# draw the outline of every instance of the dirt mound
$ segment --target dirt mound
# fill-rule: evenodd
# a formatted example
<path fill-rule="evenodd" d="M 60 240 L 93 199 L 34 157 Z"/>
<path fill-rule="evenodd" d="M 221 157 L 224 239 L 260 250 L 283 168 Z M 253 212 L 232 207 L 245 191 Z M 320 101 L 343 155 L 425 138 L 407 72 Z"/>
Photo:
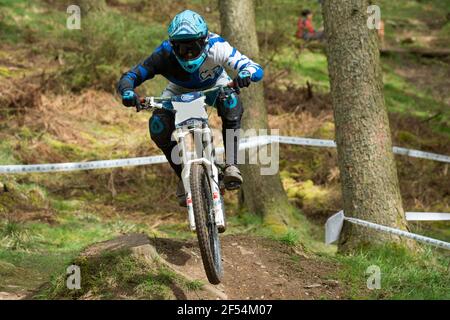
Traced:
<path fill-rule="evenodd" d="M 149 238 L 143 234 L 130 234 L 91 246 L 73 262 L 81 268 L 81 290 L 71 291 L 65 288 L 65 275 L 61 276 L 55 287 L 46 289 L 47 297 L 59 299 L 181 299 L 317 299 L 325 298 L 338 300 L 344 296 L 345 287 L 337 281 L 331 278 L 331 274 L 337 269 L 335 264 L 305 253 L 298 249 L 268 239 L 244 235 L 230 235 L 222 237 L 222 245 L 225 276 L 222 283 L 216 286 L 209 285 L 205 275 L 198 246 L 196 240 L 179 240 L 163 238 Z"/>
<path fill-rule="evenodd" d="M 79 268 L 80 281 L 78 289 L 68 289 L 67 282 L 71 279 L 63 272 L 50 283 L 44 285 L 35 292 L 24 298 L 29 299 L 43 298 L 48 299 L 78 299 L 82 300 L 117 299 L 131 299 L 162 300 L 177 299 L 181 300 L 192 299 L 209 299 L 226 298 L 220 291 L 207 284 L 203 284 L 199 281 L 172 268 L 171 264 L 166 261 L 160 256 L 148 237 L 144 234 L 128 234 L 113 239 L 95 244 L 89 247 L 69 264 Z"/>

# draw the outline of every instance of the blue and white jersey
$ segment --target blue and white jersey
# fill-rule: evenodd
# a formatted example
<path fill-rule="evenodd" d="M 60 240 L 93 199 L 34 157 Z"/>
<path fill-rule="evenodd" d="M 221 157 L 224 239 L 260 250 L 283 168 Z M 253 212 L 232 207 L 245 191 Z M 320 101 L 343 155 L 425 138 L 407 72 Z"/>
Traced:
<path fill-rule="evenodd" d="M 211 87 L 215 85 L 219 79 L 228 78 L 225 68 L 225 66 L 237 73 L 243 70 L 250 72 L 252 81 L 255 82 L 262 80 L 264 73 L 262 67 L 241 53 L 220 36 L 214 33 L 209 33 L 208 37 L 207 52 L 207 57 L 201 67 L 193 73 L 189 73 L 183 69 L 177 60 L 170 44 L 168 40 L 164 41 L 149 57 L 126 73 L 121 78 L 118 85 L 118 90 L 120 94 L 127 90 L 132 90 L 147 80 L 154 78 L 155 75 L 160 74 L 170 81 L 175 86 L 189 90 L 199 90 Z"/>

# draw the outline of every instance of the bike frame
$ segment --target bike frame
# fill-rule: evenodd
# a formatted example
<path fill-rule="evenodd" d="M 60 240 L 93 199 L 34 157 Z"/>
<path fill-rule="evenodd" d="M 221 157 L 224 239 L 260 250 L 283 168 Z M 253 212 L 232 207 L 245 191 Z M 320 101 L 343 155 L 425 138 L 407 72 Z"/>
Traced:
<path fill-rule="evenodd" d="M 217 87 L 203 91 L 201 96 L 193 100 L 185 102 L 181 101 L 174 102 L 174 97 L 164 98 L 146 97 L 143 101 L 143 106 L 139 109 L 148 109 L 152 108 L 167 109 L 164 105 L 164 102 L 171 102 L 176 116 L 174 136 L 177 142 L 178 148 L 181 152 L 182 168 L 182 179 L 186 194 L 186 201 L 188 212 L 189 228 L 195 232 L 196 228 L 190 183 L 190 178 L 191 168 L 194 163 L 200 163 L 205 167 L 209 181 L 213 203 L 213 211 L 215 222 L 218 227 L 225 227 L 225 221 L 222 196 L 220 191 L 219 182 L 219 171 L 215 163 L 215 154 L 211 130 L 208 124 L 208 120 L 206 112 L 202 113 L 200 108 L 206 109 L 205 97 L 204 94 L 214 90 L 218 90 L 223 87 Z M 193 154 L 187 151 L 186 137 L 190 135 L 194 135 L 194 156 L 191 160 L 189 156 Z M 195 138 L 197 134 L 201 136 L 201 142 L 199 146 Z M 182 119 L 177 119 L 177 111 L 183 114 Z M 182 101 L 185 95 L 180 95 Z M 192 115 L 188 113 L 192 111 Z M 185 124 L 192 123 L 189 125 Z"/>

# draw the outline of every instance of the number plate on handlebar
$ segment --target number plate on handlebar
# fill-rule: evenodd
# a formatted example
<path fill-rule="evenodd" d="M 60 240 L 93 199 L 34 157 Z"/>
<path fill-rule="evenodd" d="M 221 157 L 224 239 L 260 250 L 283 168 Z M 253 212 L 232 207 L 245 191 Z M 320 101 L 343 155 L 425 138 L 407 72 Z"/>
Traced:
<path fill-rule="evenodd" d="M 200 92 L 194 92 L 190 93 L 187 93 L 177 96 L 172 97 L 172 101 L 181 102 L 191 102 L 203 96 L 204 95 Z"/>
<path fill-rule="evenodd" d="M 196 120 L 207 121 L 208 117 L 205 107 L 205 96 L 201 96 L 196 99 L 188 102 L 172 101 L 173 108 L 176 111 L 175 116 L 175 126 L 181 126 L 190 120 Z M 186 100 L 191 100 L 187 97 L 185 97 Z"/>

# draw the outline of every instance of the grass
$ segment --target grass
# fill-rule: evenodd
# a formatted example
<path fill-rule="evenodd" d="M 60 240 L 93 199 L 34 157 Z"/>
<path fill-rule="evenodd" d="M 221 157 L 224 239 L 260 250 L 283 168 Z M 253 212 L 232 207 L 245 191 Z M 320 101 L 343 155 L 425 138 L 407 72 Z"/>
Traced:
<path fill-rule="evenodd" d="M 56 28 L 58 22 L 62 24 L 66 21 L 64 20 L 65 12 L 55 10 L 47 11 L 42 5 L 41 1 L 11 0 L 0 0 L 0 7 L 2 12 L 0 25 L 2 30 L 7 32 L 0 33 L 0 39 L 3 43 L 18 44 L 25 42 L 33 42 L 37 40 L 39 36 Z"/>
<path fill-rule="evenodd" d="M 117 218 L 107 220 L 88 211 L 83 202 L 78 200 L 64 200 L 56 198 L 50 200 L 52 209 L 57 212 L 51 224 L 31 221 L 23 223 L 3 219 L 0 228 L 0 272 L 2 279 L 0 290 L 24 292 L 35 289 L 45 283 L 46 285 L 32 296 L 38 299 L 56 299 L 79 298 L 84 295 L 94 294 L 97 298 L 174 299 L 173 287 L 179 287 L 188 291 L 200 290 L 204 284 L 199 281 L 189 281 L 176 275 L 170 270 L 162 266 L 150 267 L 148 263 L 134 257 L 127 252 L 103 253 L 99 261 L 95 260 L 92 265 L 78 256 L 87 245 L 110 239 L 120 234 L 145 231 L 146 226 Z M 86 267 L 91 277 L 83 275 L 85 291 L 70 291 L 65 287 L 66 267 L 73 263 Z"/>
<path fill-rule="evenodd" d="M 74 50 L 65 53 L 63 58 L 67 60 L 67 64 L 62 73 L 63 79 L 72 90 L 78 91 L 85 88 L 96 88 L 114 92 L 116 83 L 124 69 L 130 68 L 148 56 L 153 49 L 163 40 L 165 30 L 160 24 L 142 23 L 137 23 L 133 20 L 121 14 L 113 12 L 91 14 L 83 20 L 83 29 L 79 32 L 66 30 L 59 36 L 63 45 L 71 44 L 75 46 L 82 45 Z"/>
<path fill-rule="evenodd" d="M 449 227 L 450 223 L 447 221 L 438 221 L 434 222 L 426 221 L 415 222 L 410 222 L 410 226 L 413 232 L 416 233 L 437 239 L 448 242 L 450 242 L 450 229 Z"/>
<path fill-rule="evenodd" d="M 83 248 L 92 243 L 106 240 L 120 233 L 113 225 L 104 222 L 81 219 L 72 214 L 60 214 L 52 226 L 46 223 L 34 222 L 21 223 L 9 221 L 3 223 L 0 230 L 0 262 L 12 265 L 15 272 L 11 272 L 2 278 L 0 285 L 0 290 L 5 290 L 7 285 L 14 285 L 25 289 L 33 289 L 49 280 L 51 274 L 65 268 L 68 264 Z"/>
<path fill-rule="evenodd" d="M 447 105 L 442 102 L 437 100 L 429 93 L 416 87 L 416 86 L 394 72 L 391 61 L 387 61 L 383 63 L 384 91 L 386 104 L 390 113 L 397 113 L 406 116 L 413 116 L 425 120 L 437 115 L 434 119 L 432 127 L 437 132 L 443 133 L 450 136 L 450 110 Z M 307 51 L 302 52 L 298 55 L 295 49 L 287 47 L 275 58 L 273 68 L 278 71 L 285 70 L 291 70 L 287 77 L 289 83 L 295 83 L 305 85 L 307 81 L 311 83 L 315 86 L 315 91 L 327 93 L 330 90 L 326 56 L 324 54 Z"/>
<path fill-rule="evenodd" d="M 12 45 L 28 44 L 36 48 L 35 54 L 39 54 L 51 58 L 57 57 L 64 63 L 56 69 L 49 66 L 46 71 L 52 74 L 52 90 L 67 89 L 78 92 L 86 88 L 94 88 L 114 92 L 117 81 L 121 74 L 148 56 L 160 43 L 164 38 L 166 30 L 161 24 L 148 21 L 138 21 L 132 16 L 122 14 L 112 9 L 106 12 L 92 13 L 83 17 L 81 30 L 70 30 L 66 28 L 67 15 L 64 7 L 53 7 L 43 1 L 21 1 L 0 0 L 0 7 L 2 11 L 0 26 L 3 31 L 0 35 L 0 42 Z"/>
<path fill-rule="evenodd" d="M 198 280 L 193 280 L 191 281 L 186 281 L 185 284 L 187 290 L 192 291 L 197 291 L 202 289 L 204 285 L 204 283 L 202 281 Z"/>
<path fill-rule="evenodd" d="M 39 240 L 40 236 L 32 234 L 18 223 L 11 221 L 7 221 L 3 226 L 0 235 L 0 247 L 7 250 L 14 250 L 27 251 L 32 244 L 36 241 Z"/>
<path fill-rule="evenodd" d="M 412 1 L 398 1 L 378 0 L 373 3 L 380 5 L 382 18 L 385 22 L 385 28 L 386 38 L 391 45 L 400 46 L 405 46 L 424 47 L 429 46 L 427 42 L 422 40 L 421 37 L 425 37 L 431 35 L 437 31 L 438 39 L 433 43 L 437 46 L 446 47 L 449 40 L 449 34 L 444 31 L 438 31 L 445 25 L 446 17 L 450 4 L 450 0 L 434 0 Z M 402 44 L 400 40 L 409 37 L 414 39 L 414 44 Z"/>
<path fill-rule="evenodd" d="M 13 164 L 17 164 L 17 161 L 14 156 L 11 143 L 6 140 L 1 139 L 3 140 L 1 141 L 0 142 L 0 164 L 2 165 Z"/>
<path fill-rule="evenodd" d="M 430 94 L 419 89 L 414 85 L 408 82 L 403 78 L 395 73 L 389 65 L 384 65 L 384 90 L 385 100 L 390 112 L 399 113 L 403 115 L 416 117 L 425 120 L 439 114 L 439 115 L 433 124 L 433 129 L 438 132 L 445 133 L 450 136 L 450 112 L 448 106 L 441 102 L 436 100 Z"/>
<path fill-rule="evenodd" d="M 299 234 L 292 230 L 290 230 L 284 235 L 279 238 L 279 241 L 289 246 L 293 246 L 297 245 L 300 241 L 299 236 Z"/>
<path fill-rule="evenodd" d="M 229 226 L 228 229 L 227 234 L 241 234 L 239 233 L 251 234 L 280 242 L 293 247 L 301 245 L 302 249 L 320 254 L 334 254 L 335 248 L 327 246 L 323 243 L 323 229 L 319 226 L 309 221 L 301 214 L 296 210 L 293 214 L 293 220 L 285 232 L 280 233 L 275 230 L 265 223 L 261 217 L 247 212 L 242 212 L 236 215 L 229 217 L 227 217 Z"/>
<path fill-rule="evenodd" d="M 416 19 L 427 18 L 432 19 L 440 16 L 444 14 L 448 9 L 450 5 L 450 0 L 430 0 L 412 1 L 394 2 L 387 0 L 378 0 L 373 3 L 378 4 L 384 12 L 383 13 L 386 19 L 391 19 L 395 20 L 404 19 Z"/>
<path fill-rule="evenodd" d="M 308 51 L 303 51 L 298 55 L 298 49 L 293 47 L 285 47 L 274 59 L 274 68 L 277 70 L 289 70 L 290 72 L 288 76 L 289 82 L 299 84 L 305 85 L 307 81 L 316 86 L 316 90 L 323 92 L 329 91 L 329 82 L 326 56 L 321 53 L 316 53 Z"/>
<path fill-rule="evenodd" d="M 53 208 L 59 212 L 65 212 L 69 211 L 70 213 L 82 208 L 83 202 L 78 200 L 74 200 L 56 199 L 52 199 L 51 204 Z"/>
<path fill-rule="evenodd" d="M 424 252 L 417 255 L 413 255 L 404 249 L 391 246 L 383 246 L 369 251 L 359 252 L 353 255 L 340 255 L 335 258 L 342 264 L 343 268 L 338 271 L 337 275 L 340 280 L 351 285 L 350 295 L 349 298 L 358 299 L 412 299 L 417 300 L 442 299 L 446 300 L 450 299 L 450 276 L 448 269 L 450 263 L 450 259 L 433 249 L 425 248 Z M 366 283 L 369 276 L 365 271 L 371 266 L 379 266 L 381 273 L 381 289 L 377 290 L 367 290 Z"/>
<path fill-rule="evenodd" d="M 240 215 L 231 217 L 229 221 L 232 230 L 237 233 L 243 232 L 262 236 L 285 244 L 292 247 L 300 246 L 308 252 L 312 252 L 320 258 L 339 264 L 340 268 L 334 274 L 330 274 L 331 279 L 337 278 L 342 283 L 347 284 L 349 289 L 346 293 L 348 299 L 450 299 L 450 275 L 448 271 L 450 264 L 450 258 L 445 252 L 428 247 L 423 247 L 423 253 L 413 254 L 403 248 L 392 245 L 387 245 L 383 247 L 377 247 L 369 251 L 362 251 L 348 255 L 336 254 L 335 247 L 323 245 L 318 235 L 322 236 L 322 231 L 313 225 L 309 231 L 305 233 L 305 225 L 311 224 L 303 221 L 303 227 L 289 228 L 288 232 L 281 236 L 273 233 L 270 228 L 265 228 L 261 218 L 245 213 Z M 367 290 L 366 283 L 369 276 L 366 271 L 369 266 L 378 266 L 381 270 L 381 290 Z M 292 261 L 299 260 L 298 256 L 291 256 Z"/>
<path fill-rule="evenodd" d="M 196 234 L 190 231 L 188 225 L 188 220 L 184 221 L 186 222 L 165 224 L 158 227 L 158 231 L 162 232 L 164 235 L 170 238 L 183 239 L 183 240 L 192 239 L 196 239 Z"/>

